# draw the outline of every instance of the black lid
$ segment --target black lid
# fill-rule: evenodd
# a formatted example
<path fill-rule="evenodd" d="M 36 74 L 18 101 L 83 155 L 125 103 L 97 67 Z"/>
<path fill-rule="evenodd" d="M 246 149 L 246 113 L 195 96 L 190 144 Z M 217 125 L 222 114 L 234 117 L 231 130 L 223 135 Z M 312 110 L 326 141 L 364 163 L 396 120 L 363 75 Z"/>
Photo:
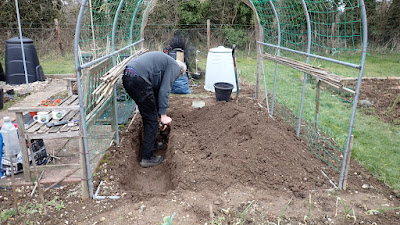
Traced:
<path fill-rule="evenodd" d="M 19 44 L 21 43 L 21 39 L 18 37 L 14 37 L 9 39 L 6 41 L 6 43 L 11 44 Z M 22 37 L 23 43 L 33 43 L 33 40 L 26 37 Z"/>

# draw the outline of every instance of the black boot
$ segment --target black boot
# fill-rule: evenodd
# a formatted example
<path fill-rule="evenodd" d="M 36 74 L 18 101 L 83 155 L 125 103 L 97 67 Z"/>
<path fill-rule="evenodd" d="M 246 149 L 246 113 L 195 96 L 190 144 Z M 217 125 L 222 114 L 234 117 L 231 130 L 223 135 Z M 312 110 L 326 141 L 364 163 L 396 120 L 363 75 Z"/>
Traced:
<path fill-rule="evenodd" d="M 162 160 L 163 162 L 163 157 L 161 156 L 154 156 L 150 157 L 150 159 L 142 159 L 140 163 L 140 166 L 144 168 L 149 167 L 155 166 L 161 164 Z"/>

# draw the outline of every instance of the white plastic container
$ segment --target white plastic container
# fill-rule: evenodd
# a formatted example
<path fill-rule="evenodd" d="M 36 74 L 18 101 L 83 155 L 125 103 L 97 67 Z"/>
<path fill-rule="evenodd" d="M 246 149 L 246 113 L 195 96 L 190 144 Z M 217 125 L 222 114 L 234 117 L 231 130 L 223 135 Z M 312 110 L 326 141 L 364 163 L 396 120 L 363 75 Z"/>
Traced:
<path fill-rule="evenodd" d="M 17 127 L 16 129 L 13 123 L 12 124 L 9 117 L 4 117 L 4 121 L 3 125 L 1 129 L 1 133 L 3 138 L 4 147 L 3 145 L 3 158 L 7 159 L 7 161 L 10 157 L 11 154 L 13 158 L 13 160 L 16 160 L 18 155 L 21 151 L 20 149 L 20 145 L 17 131 Z"/>
<path fill-rule="evenodd" d="M 207 59 L 206 71 L 205 80 L 205 84 L 204 88 L 209 91 L 216 92 L 213 85 L 218 82 L 224 82 L 232 84 L 234 87 L 232 92 L 236 92 L 236 82 L 234 70 L 233 60 L 232 53 L 232 49 L 223 47 L 224 46 L 218 46 L 220 47 L 210 49 Z"/>

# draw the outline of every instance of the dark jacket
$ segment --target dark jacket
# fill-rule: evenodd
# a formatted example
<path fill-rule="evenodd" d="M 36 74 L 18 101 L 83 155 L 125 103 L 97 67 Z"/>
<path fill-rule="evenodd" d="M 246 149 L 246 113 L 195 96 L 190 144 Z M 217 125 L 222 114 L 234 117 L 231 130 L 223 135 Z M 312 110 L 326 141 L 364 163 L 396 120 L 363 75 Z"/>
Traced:
<path fill-rule="evenodd" d="M 131 67 L 135 69 L 135 71 L 153 86 L 153 89 L 158 90 L 158 113 L 161 115 L 166 114 L 167 109 L 169 105 L 169 95 L 174 82 L 180 75 L 181 69 L 174 59 L 162 52 L 149 52 L 142 55 L 131 61 L 127 65 L 127 67 Z"/>

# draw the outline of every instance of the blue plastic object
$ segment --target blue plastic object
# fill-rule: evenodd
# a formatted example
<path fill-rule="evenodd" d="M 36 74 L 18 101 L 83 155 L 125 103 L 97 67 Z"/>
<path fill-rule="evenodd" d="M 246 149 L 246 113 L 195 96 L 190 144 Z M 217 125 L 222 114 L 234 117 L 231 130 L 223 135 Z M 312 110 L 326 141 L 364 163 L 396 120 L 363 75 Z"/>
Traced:
<path fill-rule="evenodd" d="M 191 94 L 191 91 L 189 87 L 188 81 L 188 77 L 186 73 L 181 77 L 179 77 L 174 83 L 172 88 L 171 93 L 176 94 Z"/>
<path fill-rule="evenodd" d="M 1 132 L 0 135 L 0 177 L 1 177 L 3 176 L 1 164 L 2 157 L 3 147 L 3 140 Z"/>

